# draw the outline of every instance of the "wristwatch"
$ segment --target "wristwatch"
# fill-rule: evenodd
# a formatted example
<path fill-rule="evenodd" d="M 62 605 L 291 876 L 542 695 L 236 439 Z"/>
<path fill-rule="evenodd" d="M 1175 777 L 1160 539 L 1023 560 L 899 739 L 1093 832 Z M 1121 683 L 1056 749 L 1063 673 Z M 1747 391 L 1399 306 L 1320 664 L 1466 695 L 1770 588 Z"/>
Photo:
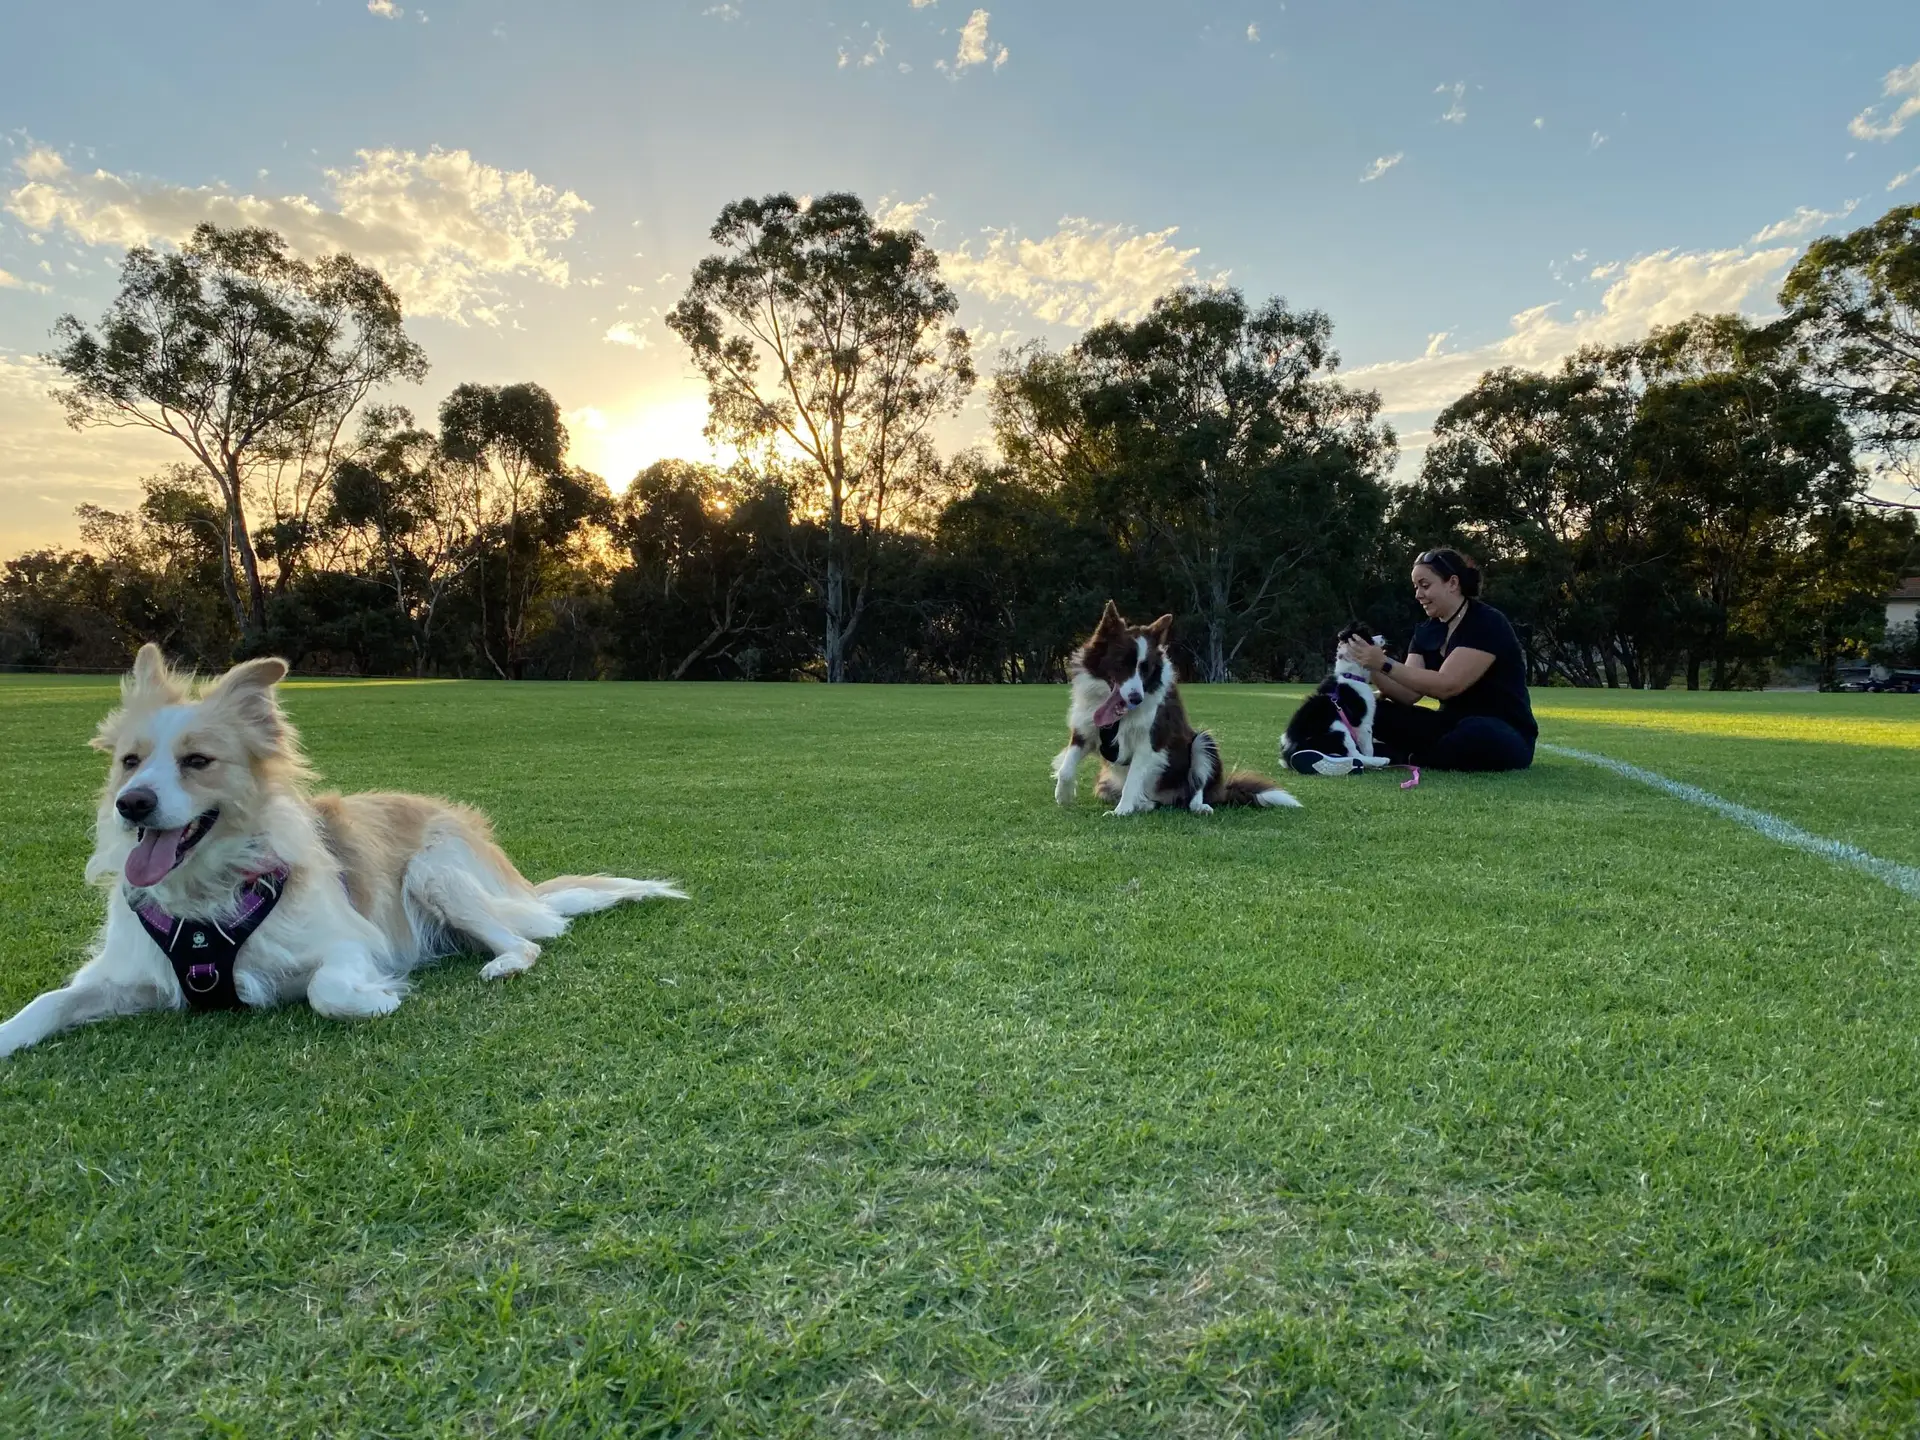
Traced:
<path fill-rule="evenodd" d="M 1389 656 L 1383 657 L 1381 671 L 1383 675 L 1391 673 L 1395 665 L 1395 661 Z"/>

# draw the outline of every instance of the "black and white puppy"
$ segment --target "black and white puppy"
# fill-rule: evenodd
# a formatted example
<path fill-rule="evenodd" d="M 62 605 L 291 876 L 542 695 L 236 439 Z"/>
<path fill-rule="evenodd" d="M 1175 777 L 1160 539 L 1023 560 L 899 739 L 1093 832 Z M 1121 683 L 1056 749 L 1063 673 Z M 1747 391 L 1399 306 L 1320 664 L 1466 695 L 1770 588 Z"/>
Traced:
<path fill-rule="evenodd" d="M 1333 672 L 1301 705 L 1289 722 L 1281 740 L 1281 763 L 1300 773 L 1338 776 L 1390 765 L 1390 759 L 1374 754 L 1372 738 L 1377 702 L 1367 670 L 1345 659 L 1344 649 L 1349 639 L 1371 639 L 1375 645 L 1384 643 L 1381 637 L 1369 637 L 1359 625 L 1349 625 L 1340 633 Z"/>

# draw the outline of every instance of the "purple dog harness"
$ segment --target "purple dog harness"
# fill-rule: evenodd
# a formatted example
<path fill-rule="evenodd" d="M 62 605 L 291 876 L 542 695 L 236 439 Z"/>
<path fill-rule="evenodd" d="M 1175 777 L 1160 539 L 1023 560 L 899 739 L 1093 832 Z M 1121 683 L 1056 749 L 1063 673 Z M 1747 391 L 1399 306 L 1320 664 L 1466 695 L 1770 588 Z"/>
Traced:
<path fill-rule="evenodd" d="M 234 966 L 241 947 L 273 910 L 282 894 L 290 872 L 285 866 L 248 878 L 240 891 L 238 912 L 232 921 L 224 925 L 211 921 L 173 917 L 152 900 L 136 905 L 129 894 L 128 903 L 143 927 L 167 955 L 190 1008 L 197 1010 L 230 1010 L 244 1008 L 234 986 Z"/>

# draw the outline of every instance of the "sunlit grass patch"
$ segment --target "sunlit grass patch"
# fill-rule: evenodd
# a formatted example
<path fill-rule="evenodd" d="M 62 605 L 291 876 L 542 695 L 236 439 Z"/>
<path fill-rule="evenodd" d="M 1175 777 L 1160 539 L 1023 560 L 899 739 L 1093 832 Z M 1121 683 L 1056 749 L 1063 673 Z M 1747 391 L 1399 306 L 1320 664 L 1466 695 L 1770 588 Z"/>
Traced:
<path fill-rule="evenodd" d="M 1561 700 L 1555 692 L 1552 700 L 1536 697 L 1535 712 L 1544 724 L 1561 721 L 1652 731 L 1677 735 L 1698 735 L 1751 740 L 1784 740 L 1820 744 L 1908 750 L 1920 749 L 1920 706 L 1915 697 L 1885 697 L 1892 702 L 1907 701 L 1914 712 L 1911 716 L 1891 717 L 1770 713 L 1735 710 L 1601 706 Z"/>

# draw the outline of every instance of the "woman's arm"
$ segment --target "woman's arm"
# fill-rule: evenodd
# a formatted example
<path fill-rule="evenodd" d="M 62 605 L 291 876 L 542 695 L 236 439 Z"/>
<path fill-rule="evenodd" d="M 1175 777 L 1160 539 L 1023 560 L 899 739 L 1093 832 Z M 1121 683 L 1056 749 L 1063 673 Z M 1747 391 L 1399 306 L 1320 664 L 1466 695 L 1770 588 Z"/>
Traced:
<path fill-rule="evenodd" d="M 1378 667 L 1369 667 L 1370 677 L 1380 692 L 1388 698 L 1403 704 L 1416 704 L 1422 695 L 1403 682 L 1404 677 L 1412 670 L 1424 670 L 1424 660 L 1419 654 L 1410 654 L 1405 662 L 1395 663 L 1391 674 Z"/>
<path fill-rule="evenodd" d="M 1402 703 L 1415 703 L 1420 698 L 1451 699 L 1469 689 L 1487 673 L 1496 658 L 1491 652 L 1463 647 L 1454 648 L 1446 657 L 1438 671 L 1428 671 L 1419 654 L 1411 654 L 1404 663 L 1395 663 L 1389 674 L 1386 654 L 1378 647 L 1355 640 L 1348 643 L 1348 654 L 1353 661 L 1366 667 L 1373 681 L 1381 692 Z"/>

